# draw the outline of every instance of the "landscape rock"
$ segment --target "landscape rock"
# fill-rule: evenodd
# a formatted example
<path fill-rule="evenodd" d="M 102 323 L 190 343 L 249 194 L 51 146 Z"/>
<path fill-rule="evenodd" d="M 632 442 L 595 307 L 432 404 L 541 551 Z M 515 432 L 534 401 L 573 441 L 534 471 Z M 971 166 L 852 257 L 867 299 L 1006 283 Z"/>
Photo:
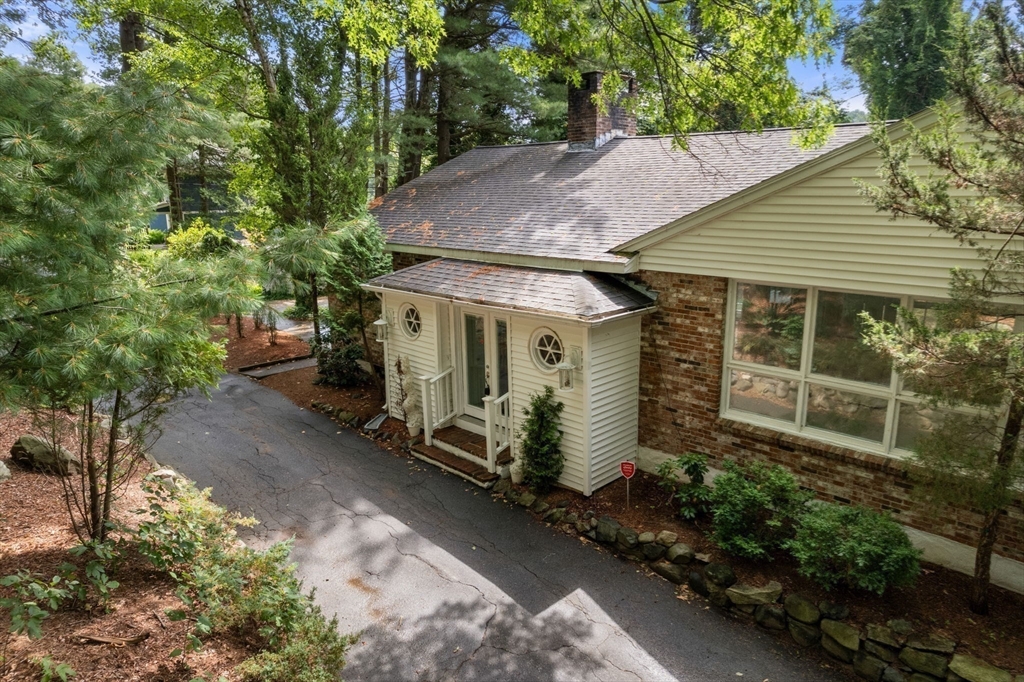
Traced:
<path fill-rule="evenodd" d="M 576 525 L 579 521 L 577 514 L 571 512 L 566 514 L 562 520 L 566 523 L 570 525 Z"/>
<path fill-rule="evenodd" d="M 923 673 L 915 672 L 910 675 L 907 682 L 945 682 L 931 675 L 929 675 Z"/>
<path fill-rule="evenodd" d="M 840 644 L 831 636 L 823 632 L 821 640 L 822 647 L 832 656 L 837 659 L 847 663 L 852 663 L 855 652 Z"/>
<path fill-rule="evenodd" d="M 991 665 L 980 659 L 964 655 L 954 655 L 948 666 L 952 672 L 969 682 L 1013 682 L 1013 678 L 1009 672 Z"/>
<path fill-rule="evenodd" d="M 620 527 L 617 531 L 615 539 L 618 545 L 624 549 L 632 549 L 637 547 L 639 540 L 638 535 L 634 529 L 626 527 Z"/>
<path fill-rule="evenodd" d="M 787 619 L 785 610 L 781 605 L 775 604 L 759 604 L 755 610 L 755 619 L 758 624 L 768 629 L 778 630 L 782 630 L 786 629 L 786 623 Z"/>
<path fill-rule="evenodd" d="M 501 479 L 497 481 L 492 489 L 492 493 L 499 494 L 507 492 L 511 487 L 511 483 L 510 479 Z"/>
<path fill-rule="evenodd" d="M 567 498 L 561 500 L 557 502 L 556 506 L 560 508 L 566 508 L 570 505 L 570 500 Z"/>
<path fill-rule="evenodd" d="M 708 598 L 711 604 L 717 607 L 727 609 L 732 605 L 724 588 L 713 583 L 708 583 L 709 594 Z"/>
<path fill-rule="evenodd" d="M 656 536 L 655 541 L 667 548 L 677 543 L 677 534 L 666 530 L 661 530 Z"/>
<path fill-rule="evenodd" d="M 597 518 L 591 517 L 588 521 L 589 524 L 592 529 L 596 529 L 599 522 Z"/>
<path fill-rule="evenodd" d="M 848 606 L 838 604 L 828 601 L 821 601 L 818 606 L 823 618 L 831 620 L 843 620 L 849 617 L 850 614 Z"/>
<path fill-rule="evenodd" d="M 860 651 L 854 656 L 853 665 L 855 673 L 860 677 L 871 682 L 879 682 L 883 673 L 887 666 L 886 662 L 869 655 L 863 651 Z"/>
<path fill-rule="evenodd" d="M 651 569 L 656 573 L 664 578 L 677 585 L 682 584 L 687 581 L 687 577 L 686 570 L 681 566 L 665 561 L 658 561 L 650 565 Z"/>
<path fill-rule="evenodd" d="M 793 619 L 788 619 L 788 629 L 795 642 L 801 646 L 807 647 L 812 646 L 817 644 L 821 638 L 821 633 L 818 628 L 798 621 Z"/>
<path fill-rule="evenodd" d="M 900 645 L 896 639 L 892 630 L 888 627 L 876 624 L 868 624 L 866 627 L 866 638 L 871 641 L 880 643 L 897 649 Z"/>
<path fill-rule="evenodd" d="M 695 560 L 703 564 L 707 564 L 711 563 L 711 556 L 706 553 L 697 553 L 693 556 Z"/>
<path fill-rule="evenodd" d="M 57 473 L 62 475 L 77 474 L 81 472 L 81 466 L 79 460 L 68 450 L 62 446 L 52 447 L 50 443 L 31 435 L 22 435 L 12 446 L 10 450 L 12 460 L 22 466 L 44 472 Z"/>
<path fill-rule="evenodd" d="M 590 523 L 583 521 L 578 521 L 575 523 L 575 527 L 578 532 L 585 534 L 589 532 L 594 532 L 590 528 Z"/>
<path fill-rule="evenodd" d="M 901 643 L 910 635 L 913 630 L 913 625 L 908 621 L 901 619 L 895 619 L 887 622 L 888 627 L 891 629 Z"/>
<path fill-rule="evenodd" d="M 948 666 L 946 657 L 938 654 L 920 651 L 909 647 L 904 647 L 899 654 L 899 660 L 915 671 L 931 675 L 940 678 L 945 678 Z"/>
<path fill-rule="evenodd" d="M 582 518 L 589 521 L 589 520 L 595 516 L 595 512 L 592 510 L 589 510 L 585 511 Z"/>
<path fill-rule="evenodd" d="M 345 424 L 351 423 L 355 419 L 358 417 L 353 413 L 340 409 L 335 412 L 334 415 L 338 422 Z"/>
<path fill-rule="evenodd" d="M 822 632 L 828 635 L 835 640 L 838 644 L 847 649 L 852 653 L 858 650 L 860 646 L 860 634 L 857 629 L 847 624 L 833 620 L 827 619 L 823 619 L 820 625 Z"/>
<path fill-rule="evenodd" d="M 906 641 L 906 646 L 921 651 L 925 651 L 937 653 L 950 654 L 954 652 L 956 645 L 954 641 L 934 634 L 928 634 L 924 635 L 910 635 Z"/>
<path fill-rule="evenodd" d="M 788 615 L 800 622 L 814 625 L 819 622 L 821 618 L 820 610 L 808 599 L 795 593 L 791 593 L 784 601 L 784 606 Z"/>
<path fill-rule="evenodd" d="M 512 502 L 517 502 L 521 495 L 521 493 L 514 488 L 510 488 L 505 494 L 506 499 Z"/>
<path fill-rule="evenodd" d="M 517 503 L 521 506 L 529 508 L 536 502 L 537 498 L 534 494 L 528 492 L 524 492 L 518 497 Z"/>
<path fill-rule="evenodd" d="M 666 558 L 673 563 L 682 564 L 686 564 L 693 560 L 694 556 L 693 550 L 686 543 L 675 543 L 669 547 L 666 554 Z"/>
<path fill-rule="evenodd" d="M 2 461 L 0 461 L 0 482 L 6 481 L 11 478 L 11 473 L 9 469 L 6 464 Z"/>
<path fill-rule="evenodd" d="M 666 552 L 666 548 L 658 543 L 651 542 L 641 545 L 644 558 L 649 561 L 654 561 L 662 558 Z"/>
<path fill-rule="evenodd" d="M 767 585 L 761 586 L 754 586 L 743 584 L 735 584 L 726 590 L 728 596 L 731 602 L 736 605 L 747 605 L 772 604 L 778 599 L 782 592 L 782 585 L 776 581 L 771 581 Z"/>
<path fill-rule="evenodd" d="M 177 472 L 169 468 L 162 468 L 150 474 L 160 485 L 169 490 L 177 489 L 182 478 Z"/>
<path fill-rule="evenodd" d="M 639 534 L 638 539 L 639 544 L 646 544 L 655 542 L 656 535 L 652 532 L 645 532 Z"/>
<path fill-rule="evenodd" d="M 597 537 L 596 532 L 595 530 L 590 530 L 586 532 L 583 535 L 591 540 L 597 541 Z"/>
<path fill-rule="evenodd" d="M 691 571 L 688 576 L 688 584 L 691 590 L 705 598 L 710 596 L 710 591 L 703 574 L 698 571 Z"/>
<path fill-rule="evenodd" d="M 537 499 L 530 507 L 532 511 L 538 514 L 543 514 L 550 509 L 550 505 L 543 501 L 544 500 Z"/>
<path fill-rule="evenodd" d="M 737 580 L 732 568 L 726 564 L 714 563 L 710 563 L 705 568 L 705 576 L 708 581 L 722 588 L 727 588 L 735 584 Z"/>
<path fill-rule="evenodd" d="M 876 642 L 867 640 L 863 642 L 864 650 L 874 656 L 889 663 L 891 663 L 897 659 L 897 651 Z"/>
<path fill-rule="evenodd" d="M 616 536 L 621 525 L 611 517 L 605 516 L 597 521 L 595 528 L 598 541 L 606 543 L 611 543 L 616 540 Z"/>
<path fill-rule="evenodd" d="M 880 682 L 906 682 L 906 678 L 901 671 L 891 666 L 887 666 L 883 672 Z"/>
<path fill-rule="evenodd" d="M 552 524 L 556 524 L 562 521 L 562 520 L 565 515 L 565 508 L 560 507 L 556 507 L 549 510 L 544 516 L 544 520 Z"/>

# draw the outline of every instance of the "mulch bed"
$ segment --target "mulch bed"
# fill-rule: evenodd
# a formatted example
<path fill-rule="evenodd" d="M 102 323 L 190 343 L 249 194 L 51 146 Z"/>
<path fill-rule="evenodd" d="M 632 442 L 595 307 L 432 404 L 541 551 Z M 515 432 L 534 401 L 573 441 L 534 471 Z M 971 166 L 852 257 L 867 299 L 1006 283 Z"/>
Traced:
<path fill-rule="evenodd" d="M 276 344 L 270 344 L 270 333 L 264 328 L 256 330 L 252 318 L 245 317 L 243 321 L 243 336 L 239 339 L 234 317 L 229 324 L 224 326 L 223 320 L 218 320 L 218 333 L 214 335 L 214 340 L 227 339 L 227 349 L 228 357 L 225 363 L 227 370 L 233 370 L 259 363 L 308 356 L 310 352 L 309 345 L 297 337 L 281 332 L 276 332 Z"/>
<path fill-rule="evenodd" d="M 209 638 L 202 650 L 171 659 L 172 650 L 185 647 L 186 635 L 193 625 L 190 621 L 170 622 L 164 610 L 182 608 L 181 602 L 174 594 L 176 583 L 137 555 L 129 555 L 121 565 L 111 570 L 110 577 L 120 582 L 106 608 L 95 606 L 89 609 L 59 611 L 43 621 L 43 638 L 35 640 L 13 635 L 6 653 L 11 668 L 4 674 L 0 665 L 0 681 L 40 679 L 40 666 L 32 661 L 45 657 L 68 664 L 76 671 L 75 682 L 111 681 L 184 682 L 202 674 L 214 679 L 220 674 L 234 680 L 230 669 L 252 654 L 244 643 L 222 634 Z M 0 484 L 0 578 L 26 569 L 48 578 L 57 574 L 60 564 L 75 561 L 67 551 L 78 544 L 64 506 L 62 485 L 56 476 L 26 470 L 10 461 L 8 453 L 15 440 L 31 429 L 27 416 L 2 414 L 0 418 L 0 457 L 11 470 L 12 478 Z M 138 485 L 143 474 L 139 472 L 115 510 L 115 519 L 131 525 L 139 518 L 132 511 L 146 506 L 145 494 Z M 133 637 L 145 633 L 143 641 L 122 646 L 84 643 L 79 634 Z M 5 613 L 0 615 L 0 633 L 10 629 Z M 0 596 L 13 596 L 9 589 L 0 587 Z"/>
<path fill-rule="evenodd" d="M 708 554 L 712 560 L 731 564 L 741 582 L 758 585 L 775 580 L 783 585 L 784 593 L 798 592 L 816 601 L 827 600 L 847 605 L 851 611 L 850 623 L 863 627 L 868 623 L 884 623 L 889 619 L 906 618 L 921 628 L 955 639 L 959 644 L 957 651 L 978 657 L 1017 674 L 1024 674 L 1024 596 L 993 586 L 990 599 L 991 609 L 989 616 L 974 615 L 967 607 L 972 577 L 934 565 L 926 564 L 915 588 L 891 589 L 881 598 L 862 592 L 840 589 L 829 593 L 798 573 L 795 561 L 783 555 L 770 562 L 745 561 L 724 553 L 705 537 L 704 531 L 710 531 L 710 518 L 691 523 L 678 518 L 675 506 L 654 475 L 640 472 L 629 482 L 630 508 L 626 508 L 626 481 L 621 478 L 587 498 L 572 491 L 558 489 L 545 498 L 552 505 L 567 498 L 568 510 L 581 515 L 591 509 L 598 517 L 608 515 L 638 532 L 670 530 L 697 552 Z M 380 412 L 384 399 L 371 387 L 340 389 L 312 384 L 317 376 L 315 367 L 275 375 L 261 380 L 262 384 L 280 392 L 300 406 L 310 408 L 313 401 L 324 402 L 357 414 L 362 423 Z M 256 352 L 257 343 L 247 338 L 240 345 L 228 347 L 231 366 L 241 366 L 237 355 L 244 352 L 249 363 L 273 359 L 272 353 L 262 357 Z M 394 452 L 401 452 L 397 445 L 407 438 L 403 422 L 388 418 L 381 430 L 383 439 Z M 680 588 L 680 598 L 687 600 L 696 597 L 684 586 Z"/>

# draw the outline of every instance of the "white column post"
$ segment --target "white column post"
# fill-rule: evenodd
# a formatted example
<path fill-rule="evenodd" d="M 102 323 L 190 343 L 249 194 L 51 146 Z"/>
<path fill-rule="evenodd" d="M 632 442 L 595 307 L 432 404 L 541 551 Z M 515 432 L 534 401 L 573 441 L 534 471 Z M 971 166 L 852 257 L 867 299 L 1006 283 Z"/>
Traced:
<path fill-rule="evenodd" d="M 494 406 L 494 398 L 486 395 L 483 399 L 484 406 L 485 426 L 485 433 L 487 449 L 487 468 L 490 473 L 496 473 L 495 421 Z"/>
<path fill-rule="evenodd" d="M 422 396 L 423 422 L 424 441 L 426 446 L 432 446 L 433 417 L 432 413 L 431 392 L 431 377 L 427 376 L 420 376 Z"/>

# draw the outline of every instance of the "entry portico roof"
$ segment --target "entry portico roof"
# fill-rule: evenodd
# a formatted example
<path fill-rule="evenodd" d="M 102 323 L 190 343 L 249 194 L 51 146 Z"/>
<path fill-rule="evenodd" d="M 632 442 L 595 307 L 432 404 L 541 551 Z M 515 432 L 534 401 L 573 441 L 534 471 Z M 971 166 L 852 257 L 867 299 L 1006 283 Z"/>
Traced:
<path fill-rule="evenodd" d="M 401 291 L 456 301 L 577 319 L 592 322 L 619 315 L 649 309 L 655 304 L 652 298 L 610 275 L 491 264 L 451 259 L 436 259 L 378 277 L 364 285 L 365 289 L 380 291 Z"/>

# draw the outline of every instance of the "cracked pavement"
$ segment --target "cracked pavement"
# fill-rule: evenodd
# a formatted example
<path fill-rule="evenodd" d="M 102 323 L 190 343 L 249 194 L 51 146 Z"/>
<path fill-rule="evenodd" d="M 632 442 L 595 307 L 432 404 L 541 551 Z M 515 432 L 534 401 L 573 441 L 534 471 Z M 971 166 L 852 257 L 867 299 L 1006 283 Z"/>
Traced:
<path fill-rule="evenodd" d="M 690 603 L 678 600 L 670 583 L 640 571 L 639 567 L 550 528 L 522 510 L 440 470 L 392 453 L 244 377 L 228 375 L 209 401 L 199 395 L 184 400 L 165 418 L 164 433 L 152 450 L 157 460 L 212 490 L 218 504 L 256 517 L 261 523 L 242 537 L 257 547 L 292 537 L 298 572 L 328 616 L 336 613 L 342 633 L 361 633 L 344 672 L 345 679 L 388 682 L 396 680 L 655 680 L 793 682 L 841 679 L 813 659 L 801 659 L 769 634 L 711 610 L 700 600 Z"/>

